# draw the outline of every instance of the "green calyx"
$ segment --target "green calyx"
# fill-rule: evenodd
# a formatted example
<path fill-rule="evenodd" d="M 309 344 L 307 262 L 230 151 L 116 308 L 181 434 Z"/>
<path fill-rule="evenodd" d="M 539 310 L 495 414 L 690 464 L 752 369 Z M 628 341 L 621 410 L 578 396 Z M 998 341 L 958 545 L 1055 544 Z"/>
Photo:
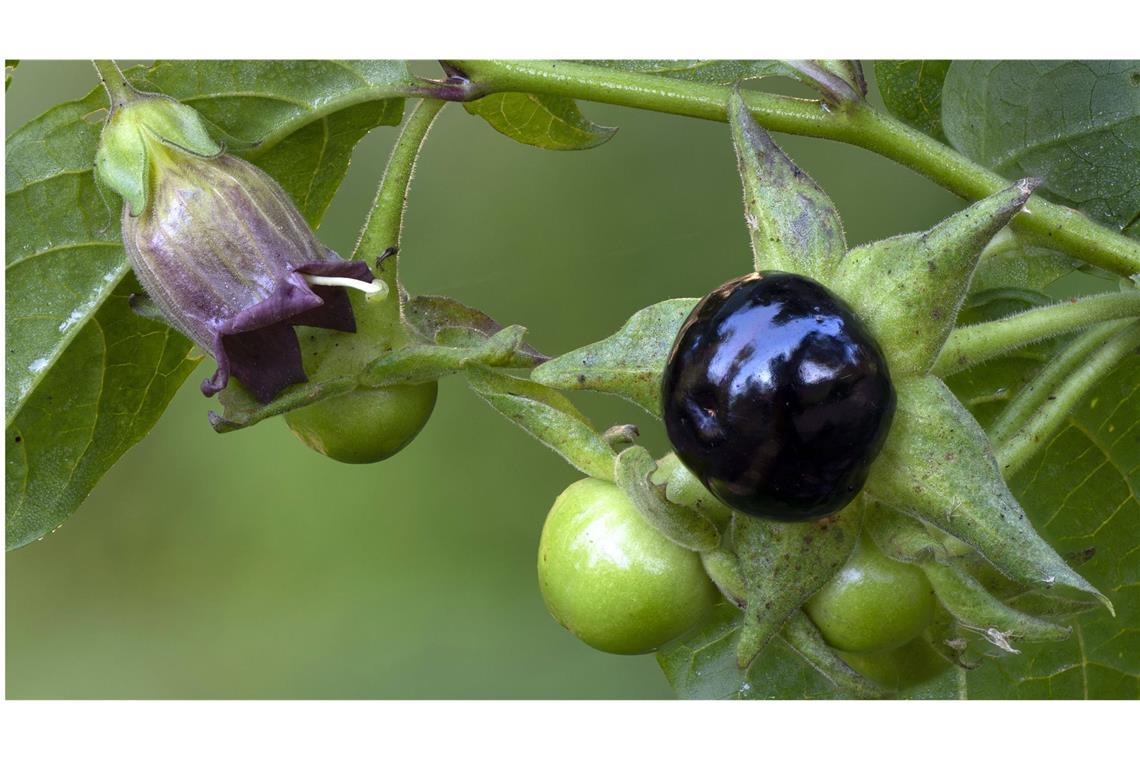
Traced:
<path fill-rule="evenodd" d="M 166 96 L 135 91 L 124 83 L 112 98 L 112 105 L 102 132 L 94 163 L 97 179 L 123 198 L 128 205 L 132 216 L 139 216 L 146 208 L 155 172 L 159 170 L 165 154 L 177 155 L 179 151 L 201 157 L 217 156 L 223 149 L 209 135 L 202 118 L 194 109 Z"/>
<path fill-rule="evenodd" d="M 675 642 L 662 657 L 671 679 L 685 679 L 685 667 L 705 669 L 714 648 L 718 667 L 743 684 L 738 693 L 770 694 L 762 684 L 779 675 L 789 648 L 846 695 L 870 696 L 864 676 L 889 688 L 910 689 L 897 665 L 910 657 L 920 662 L 921 679 L 933 678 L 952 662 L 965 667 L 996 656 L 1015 656 L 1020 642 L 1059 642 L 1070 628 L 1051 609 L 1112 609 L 1112 602 L 1080 574 L 1038 532 L 1005 481 L 1008 455 L 1000 438 L 993 439 L 941 379 L 953 368 L 966 367 L 1052 334 L 1134 315 L 1131 291 L 1030 313 L 1031 333 L 984 322 L 965 333 L 958 319 L 986 247 L 1023 209 L 1038 184 L 1033 178 L 1016 181 L 929 229 L 848 249 L 839 215 L 825 192 L 793 164 L 751 116 L 737 93 L 728 103 L 729 122 L 742 182 L 744 213 L 756 270 L 780 270 L 815 279 L 847 303 L 872 334 L 886 357 L 897 399 L 893 422 L 860 496 L 840 512 L 814 523 L 776 523 L 728 511 L 670 454 L 652 472 L 648 453 L 635 447 L 617 456 L 615 479 L 650 523 L 673 542 L 700 552 L 705 571 L 728 602 L 715 621 Z M 644 307 L 609 337 L 543 363 L 530 377 L 547 388 L 613 393 L 657 415 L 661 407 L 660 382 L 669 351 L 696 299 L 677 298 Z M 893 582 L 877 582 L 892 572 L 909 583 L 913 620 L 890 619 L 900 599 Z M 861 566 L 869 581 L 844 585 Z M 862 614 L 857 626 L 845 621 L 856 606 Z"/>

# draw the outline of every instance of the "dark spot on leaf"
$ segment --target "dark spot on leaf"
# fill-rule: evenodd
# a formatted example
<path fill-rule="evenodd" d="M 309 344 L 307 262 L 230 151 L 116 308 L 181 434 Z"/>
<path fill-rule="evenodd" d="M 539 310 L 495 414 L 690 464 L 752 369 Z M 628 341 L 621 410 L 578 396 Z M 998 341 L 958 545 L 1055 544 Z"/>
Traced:
<path fill-rule="evenodd" d="M 18 435 L 14 437 L 14 442 L 17 443 L 21 443 L 22 441 L 22 437 Z"/>

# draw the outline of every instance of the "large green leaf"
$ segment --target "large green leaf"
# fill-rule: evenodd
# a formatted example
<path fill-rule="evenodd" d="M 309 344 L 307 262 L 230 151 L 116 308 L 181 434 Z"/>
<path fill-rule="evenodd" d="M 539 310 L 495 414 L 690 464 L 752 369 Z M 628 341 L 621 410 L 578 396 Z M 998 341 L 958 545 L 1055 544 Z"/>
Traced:
<path fill-rule="evenodd" d="M 87 335 L 110 324 L 123 334 L 154 335 L 156 326 L 108 302 L 129 272 L 119 239 L 119 201 L 96 185 L 91 168 L 101 126 L 95 116 L 106 104 L 106 97 L 98 87 L 83 99 L 61 104 L 12 133 L 6 141 L 6 360 L 6 421 L 10 441 L 18 431 L 25 451 L 8 468 L 9 548 L 49 532 L 77 507 L 99 476 L 158 419 L 181 379 L 168 354 L 178 349 L 182 363 L 189 346 L 172 335 L 164 352 L 137 351 L 129 357 L 135 369 L 111 382 L 105 377 L 100 393 L 117 393 L 116 399 L 71 406 L 69 425 L 53 430 L 42 427 L 57 417 L 58 387 L 91 390 L 80 385 L 96 381 L 91 369 L 109 365 L 116 346 L 95 352 Z M 374 125 L 398 122 L 403 108 L 398 96 L 410 89 L 413 83 L 402 62 L 208 62 L 158 63 L 148 71 L 137 69 L 128 74 L 143 89 L 160 90 L 194 104 L 246 155 L 274 175 L 299 202 L 310 221 L 316 225 L 344 175 L 352 147 Z M 134 409 L 129 435 L 112 433 L 100 420 L 101 408 Z M 56 454 L 83 441 L 79 459 Z M 12 510 L 19 508 L 19 521 L 13 534 Z M 147 379 L 158 373 L 165 378 L 161 384 Z M 15 504 L 10 494 L 27 493 Z"/>
<path fill-rule="evenodd" d="M 949 66 L 942 93 L 943 127 L 952 146 L 1010 179 L 1027 176 L 1043 177 L 1046 196 L 1083 211 L 1104 224 L 1140 237 L 1140 225 L 1135 224 L 1140 204 L 1140 63 L 1114 61 L 958 61 Z"/>
<path fill-rule="evenodd" d="M 189 341 L 165 325 L 136 317 L 128 305 L 129 294 L 139 287 L 129 276 L 88 320 L 38 384 L 6 431 L 6 544 L 9 549 L 21 546 L 60 526 L 116 460 L 148 432 L 199 359 L 188 358 Z"/>
<path fill-rule="evenodd" d="M 494 93 L 464 105 L 468 112 L 481 117 L 497 131 L 523 144 L 553 150 L 578 150 L 596 147 L 608 141 L 617 132 L 617 128 L 597 125 L 584 117 L 573 100 L 561 97 L 528 93 Z"/>
<path fill-rule="evenodd" d="M 1140 566 L 1136 559 L 1140 536 L 1140 384 L 1140 356 L 1132 355 L 1101 381 L 1073 412 L 1062 429 L 1042 445 L 1038 454 L 1012 479 L 1011 487 L 1042 536 L 1064 554 L 1077 553 L 1095 546 L 1094 558 L 1081 566 L 1082 575 L 1108 595 L 1117 610 L 1116 619 L 1100 608 L 1064 621 L 1075 629 L 1071 638 L 1063 643 L 1022 645 L 1023 655 L 998 659 L 966 674 L 968 696 L 982 698 L 1136 698 L 1140 691 Z"/>
<path fill-rule="evenodd" d="M 950 62 L 946 60 L 893 60 L 875 62 L 874 67 L 878 88 L 887 109 L 897 118 L 937 139 L 945 141 L 941 120 L 942 94 L 943 85 Z"/>

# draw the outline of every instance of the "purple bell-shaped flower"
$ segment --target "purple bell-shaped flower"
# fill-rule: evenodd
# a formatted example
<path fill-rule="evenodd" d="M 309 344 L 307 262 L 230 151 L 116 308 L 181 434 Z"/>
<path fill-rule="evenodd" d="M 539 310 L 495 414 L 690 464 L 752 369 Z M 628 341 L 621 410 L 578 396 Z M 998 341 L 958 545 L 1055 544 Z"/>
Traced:
<path fill-rule="evenodd" d="M 353 332 L 356 324 L 344 286 L 384 296 L 386 289 L 363 261 L 348 261 L 321 245 L 285 191 L 270 176 L 244 160 L 224 153 L 207 135 L 196 112 L 166 97 L 140 94 L 125 103 L 115 103 L 103 134 L 95 166 L 101 180 L 125 198 L 121 230 L 127 256 L 141 284 L 167 320 L 217 360 L 218 371 L 201 385 L 207 397 L 225 388 L 232 375 L 263 404 L 273 399 L 284 387 L 306 380 L 294 326 L 303 325 Z"/>

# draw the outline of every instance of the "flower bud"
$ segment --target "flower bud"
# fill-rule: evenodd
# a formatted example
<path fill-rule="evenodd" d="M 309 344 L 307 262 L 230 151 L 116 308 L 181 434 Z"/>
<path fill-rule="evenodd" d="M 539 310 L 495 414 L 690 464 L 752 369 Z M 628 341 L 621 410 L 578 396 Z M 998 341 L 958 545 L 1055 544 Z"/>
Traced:
<path fill-rule="evenodd" d="M 263 404 L 273 399 L 284 387 L 306 380 L 295 324 L 355 332 L 355 320 L 343 285 L 378 293 L 385 289 L 364 262 L 345 260 L 321 245 L 282 187 L 256 166 L 221 151 L 208 137 L 196 112 L 165 97 L 141 95 L 115 107 L 103 132 L 96 164 L 100 180 L 124 197 L 122 234 L 127 256 L 141 284 L 167 320 L 217 360 L 218 371 L 201 385 L 207 397 L 223 389 L 232 374 Z"/>

